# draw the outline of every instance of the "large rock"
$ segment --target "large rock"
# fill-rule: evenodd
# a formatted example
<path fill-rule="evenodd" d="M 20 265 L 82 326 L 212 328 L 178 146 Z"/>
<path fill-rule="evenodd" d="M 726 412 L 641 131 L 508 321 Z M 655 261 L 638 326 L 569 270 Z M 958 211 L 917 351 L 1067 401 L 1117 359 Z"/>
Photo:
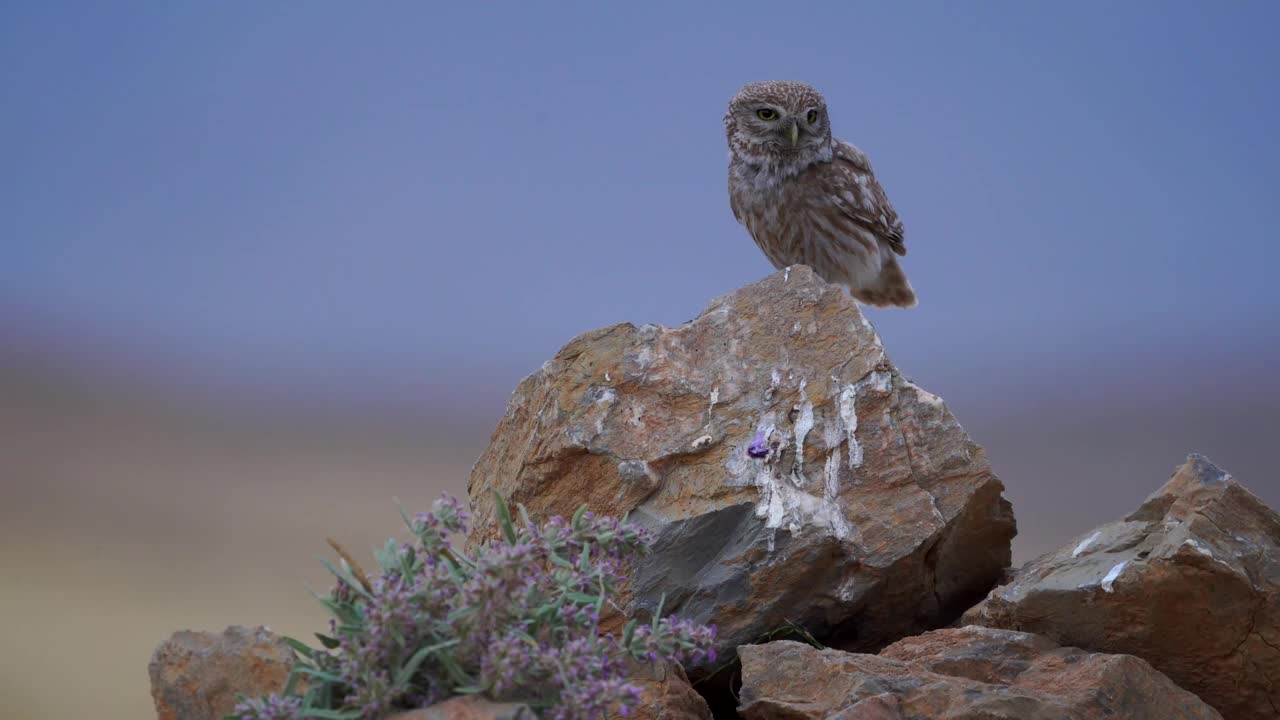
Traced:
<path fill-rule="evenodd" d="M 1015 520 L 981 448 L 972 442 L 939 398 L 912 383 L 891 364 L 872 326 L 844 292 L 799 265 L 713 301 L 697 319 L 676 328 L 622 324 L 582 334 L 518 387 L 488 447 L 473 469 L 469 488 L 477 523 L 471 542 L 495 536 L 493 490 L 527 506 L 533 516 L 569 515 L 584 502 L 597 514 L 629 515 L 658 531 L 657 550 L 633 571 L 628 610 L 651 610 L 665 594 L 666 609 L 718 626 L 721 658 L 791 621 L 847 647 L 870 648 L 948 622 L 987 592 L 1008 565 Z"/>
<path fill-rule="evenodd" d="M 749 720 L 796 720 L 840 717 L 861 720 L 1087 720 L 1095 718 L 1124 718 L 1128 720 L 1212 720 L 1223 716 L 1135 656 L 1093 654 L 1074 648 L 1060 647 L 1044 638 L 1029 634 L 970 626 L 932 632 L 891 645 L 878 655 L 852 654 L 786 641 L 742 647 L 741 715 Z"/>
<path fill-rule="evenodd" d="M 1235 720 L 1280 717 L 1280 517 L 1226 473 L 1200 455 L 1192 455 L 1167 483 L 1127 517 L 1084 534 L 1058 550 L 1030 562 L 965 616 L 968 622 L 1040 633 L 1060 642 L 1093 650 L 1137 655 Z"/>
<path fill-rule="evenodd" d="M 233 711 L 239 693 L 252 697 L 278 692 L 283 689 L 293 666 L 293 653 L 283 641 L 264 627 L 229 626 L 222 634 L 184 630 L 175 633 L 155 650 L 149 665 L 152 695 L 159 720 L 220 720 Z"/>

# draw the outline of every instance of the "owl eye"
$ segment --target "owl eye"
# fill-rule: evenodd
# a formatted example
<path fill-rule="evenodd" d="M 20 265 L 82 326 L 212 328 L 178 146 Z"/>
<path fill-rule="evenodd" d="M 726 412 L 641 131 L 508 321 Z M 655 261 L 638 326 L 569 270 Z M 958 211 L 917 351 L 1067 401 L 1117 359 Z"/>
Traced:
<path fill-rule="evenodd" d="M 813 124 L 817 122 L 819 114 L 816 110 L 808 110 L 806 117 L 808 124 Z"/>
<path fill-rule="evenodd" d="M 764 108 L 757 110 L 757 115 L 761 120 L 770 121 L 777 119 L 778 115 L 775 110 L 767 108 Z"/>

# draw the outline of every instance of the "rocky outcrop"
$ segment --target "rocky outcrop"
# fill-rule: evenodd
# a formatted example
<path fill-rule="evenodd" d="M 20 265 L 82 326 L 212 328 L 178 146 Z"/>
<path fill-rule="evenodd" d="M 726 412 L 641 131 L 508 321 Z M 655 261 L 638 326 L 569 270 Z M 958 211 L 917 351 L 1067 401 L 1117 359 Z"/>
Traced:
<path fill-rule="evenodd" d="M 1280 718 L 1280 517 L 1222 470 L 1200 455 L 1192 455 L 1170 480 L 1127 517 L 1084 534 L 1058 550 L 1032 561 L 965 616 L 969 622 L 1041 633 L 1061 643 L 1099 651 L 1136 654 L 1234 720 Z"/>
<path fill-rule="evenodd" d="M 790 621 L 848 648 L 876 648 L 894 639 L 947 623 L 987 592 L 1008 565 L 1015 520 L 981 448 L 971 441 L 940 399 L 913 383 L 891 364 L 872 326 L 845 293 L 798 265 L 713 301 L 697 319 L 676 328 L 622 324 L 582 334 L 520 384 L 471 477 L 470 492 L 477 526 L 471 542 L 495 536 L 493 490 L 527 506 L 533 517 L 568 516 L 584 502 L 597 514 L 625 515 L 653 528 L 659 537 L 655 552 L 632 573 L 628 609 L 643 614 L 666 596 L 665 608 L 695 620 L 718 625 L 721 658 Z"/>
<path fill-rule="evenodd" d="M 742 647 L 741 715 L 750 720 L 796 720 L 840 717 L 866 720 L 987 720 L 994 718 L 1025 720 L 1089 720 L 1093 718 L 1125 718 L 1129 720 L 1212 720 L 1223 716 L 1140 659 L 1132 656 L 1098 654 L 1061 646 L 1031 634 L 969 626 L 931 632 L 890 645 L 878 655 L 853 654 L 786 641 Z"/>
<path fill-rule="evenodd" d="M 231 713 L 241 693 L 252 697 L 281 691 L 293 666 L 293 653 L 284 642 L 264 627 L 230 626 L 221 634 L 183 630 L 175 633 L 154 651 L 149 667 L 152 695 L 159 720 L 220 720 Z"/>

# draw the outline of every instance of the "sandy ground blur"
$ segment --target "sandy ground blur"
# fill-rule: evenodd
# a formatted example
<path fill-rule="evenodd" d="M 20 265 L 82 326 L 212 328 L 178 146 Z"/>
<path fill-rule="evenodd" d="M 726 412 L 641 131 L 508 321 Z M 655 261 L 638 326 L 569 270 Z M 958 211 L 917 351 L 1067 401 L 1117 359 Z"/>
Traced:
<path fill-rule="evenodd" d="M 10 372 L 1 388 L 0 436 L 6 449 L 0 455 L 0 613 L 8 627 L 0 644 L 0 718 L 153 718 L 146 664 L 156 643 L 179 628 L 218 629 L 232 623 L 261 624 L 301 637 L 323 628 L 326 616 L 307 590 L 328 588 L 328 578 L 315 556 L 330 554 L 323 540 L 330 533 L 363 558 L 368 548 L 403 530 L 393 497 L 422 510 L 444 489 L 463 495 L 469 468 L 489 430 L 441 436 L 421 423 L 402 418 L 266 416 L 243 409 L 240 413 L 167 403 L 163 398 L 68 383 L 65 378 Z"/>
<path fill-rule="evenodd" d="M 145 391 L 40 368 L 0 368 L 0 614 L 8 625 L 0 644 L 0 718 L 153 718 L 146 666 L 154 645 L 179 628 L 220 630 L 229 623 L 260 624 L 303 638 L 324 625 L 325 615 L 306 590 L 327 588 L 328 578 L 315 557 L 328 554 L 323 539 L 331 533 L 364 558 L 369 547 L 403 530 L 391 498 L 424 510 L 443 488 L 462 495 L 470 467 L 499 417 L 460 424 L 447 418 L 378 416 L 350 411 L 280 413 L 249 400 L 217 406 L 170 392 Z M 1205 452 L 1275 506 L 1280 505 L 1280 486 L 1266 452 L 1280 398 L 1274 386 L 1243 382 L 1227 387 L 1211 376 L 1212 386 L 1181 383 L 1156 392 L 1120 387 L 1054 394 L 989 384 L 917 382 L 941 393 L 975 439 L 985 446 L 1007 488 L 1020 524 L 1014 561 L 1023 561 L 1132 508 L 1163 482 L 1190 449 Z M 1023 404 L 992 404 L 996 396 L 1024 398 Z"/>

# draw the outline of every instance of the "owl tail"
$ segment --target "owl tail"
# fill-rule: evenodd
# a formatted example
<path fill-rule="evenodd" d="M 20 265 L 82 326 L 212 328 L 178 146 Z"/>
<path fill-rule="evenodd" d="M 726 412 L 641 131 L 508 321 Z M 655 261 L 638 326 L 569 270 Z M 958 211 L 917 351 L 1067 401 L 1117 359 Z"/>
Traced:
<path fill-rule="evenodd" d="M 856 300 L 868 305 L 883 307 L 897 307 L 908 308 L 916 305 L 917 301 L 914 291 L 894 256 L 889 256 L 883 263 L 880 273 L 873 282 L 861 287 L 851 288 L 851 293 Z"/>

